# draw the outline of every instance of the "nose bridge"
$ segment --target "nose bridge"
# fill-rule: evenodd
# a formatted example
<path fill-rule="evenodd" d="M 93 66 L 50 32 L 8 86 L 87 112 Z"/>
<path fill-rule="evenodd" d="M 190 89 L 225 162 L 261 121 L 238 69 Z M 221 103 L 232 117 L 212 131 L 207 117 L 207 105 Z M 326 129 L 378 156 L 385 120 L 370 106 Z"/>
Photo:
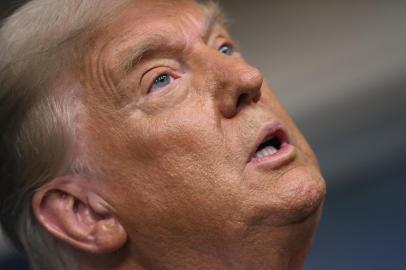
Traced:
<path fill-rule="evenodd" d="M 246 106 L 259 101 L 261 94 L 261 87 L 263 83 L 263 76 L 259 70 L 247 64 L 241 57 L 225 55 L 213 50 L 209 53 L 203 61 L 207 73 L 212 82 L 209 88 L 219 110 L 225 118 L 230 118 L 234 116 L 242 109 Z"/>

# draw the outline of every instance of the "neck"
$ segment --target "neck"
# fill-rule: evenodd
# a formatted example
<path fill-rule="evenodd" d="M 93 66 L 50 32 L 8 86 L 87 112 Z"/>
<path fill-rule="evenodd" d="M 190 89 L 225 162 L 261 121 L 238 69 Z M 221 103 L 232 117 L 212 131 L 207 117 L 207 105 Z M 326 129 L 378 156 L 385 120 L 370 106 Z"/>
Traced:
<path fill-rule="evenodd" d="M 319 218 L 319 213 L 302 222 L 281 227 L 271 227 L 264 225 L 249 226 L 239 233 L 239 237 L 232 240 L 223 241 L 223 238 L 205 245 L 199 241 L 192 243 L 191 242 L 162 240 L 148 242 L 144 245 L 137 243 L 128 245 L 126 253 L 108 262 L 96 259 L 88 260 L 89 264 L 82 264 L 81 269 L 115 269 L 119 270 L 164 269 L 185 269 L 189 270 L 198 269 L 213 269 L 236 270 L 244 269 L 289 270 L 297 270 L 301 269 L 311 244 L 315 228 Z"/>

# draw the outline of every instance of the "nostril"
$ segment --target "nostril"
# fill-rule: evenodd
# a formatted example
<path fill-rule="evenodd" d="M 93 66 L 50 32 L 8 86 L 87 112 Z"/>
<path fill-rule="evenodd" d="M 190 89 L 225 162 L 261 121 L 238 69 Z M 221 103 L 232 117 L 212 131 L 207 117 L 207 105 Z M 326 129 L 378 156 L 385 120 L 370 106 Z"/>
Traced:
<path fill-rule="evenodd" d="M 257 103 L 261 99 L 261 95 L 262 95 L 261 91 L 259 90 L 255 95 L 253 99 L 253 102 Z"/>
<path fill-rule="evenodd" d="M 250 96 L 246 93 L 242 93 L 239 97 L 237 101 L 236 107 L 238 111 L 245 103 L 246 103 L 249 97 Z"/>

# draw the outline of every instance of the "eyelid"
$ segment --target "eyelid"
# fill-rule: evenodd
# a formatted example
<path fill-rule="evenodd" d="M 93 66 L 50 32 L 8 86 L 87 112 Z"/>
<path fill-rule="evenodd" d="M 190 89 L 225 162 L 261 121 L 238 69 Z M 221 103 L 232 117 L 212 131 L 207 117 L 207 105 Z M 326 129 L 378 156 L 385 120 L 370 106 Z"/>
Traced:
<path fill-rule="evenodd" d="M 158 66 L 160 67 L 156 67 L 148 69 L 147 71 L 143 73 L 144 75 L 141 79 L 140 84 L 140 88 L 142 93 L 147 95 L 150 93 L 154 83 L 157 78 L 162 75 L 166 74 L 172 78 L 172 80 L 175 80 L 181 77 L 180 76 L 173 68 L 170 68 L 166 66 Z M 161 89 L 165 89 L 170 86 L 173 82 L 169 84 Z"/>
<path fill-rule="evenodd" d="M 137 80 L 138 81 L 137 86 L 140 90 L 143 86 L 145 86 L 144 80 L 146 75 L 153 71 L 154 70 L 160 70 L 160 72 L 156 72 L 156 74 L 161 73 L 168 73 L 173 76 L 175 71 L 180 69 L 178 61 L 174 61 L 170 59 L 159 59 L 159 61 L 154 61 L 144 65 L 145 70 L 139 73 L 139 76 Z"/>
<path fill-rule="evenodd" d="M 217 50 L 221 48 L 223 46 L 230 46 L 234 51 L 235 52 L 239 51 L 238 48 L 237 43 L 229 37 L 227 36 L 221 35 L 219 36 L 215 39 L 220 41 L 215 42 L 216 48 Z"/>
<path fill-rule="evenodd" d="M 173 82 L 173 81 L 177 79 L 179 77 L 174 76 L 172 73 L 168 72 L 164 72 L 162 73 L 156 73 L 159 75 L 154 76 L 150 83 L 146 92 L 148 94 L 150 94 L 152 92 L 154 85 L 154 84 L 159 77 L 165 75 L 169 76 L 171 80 L 169 84 L 159 89 L 165 89 L 170 86 Z"/>
<path fill-rule="evenodd" d="M 234 53 L 235 49 L 233 45 L 226 42 L 222 44 L 221 44 L 218 49 L 220 52 L 220 49 L 224 47 L 228 47 L 232 49 Z"/>

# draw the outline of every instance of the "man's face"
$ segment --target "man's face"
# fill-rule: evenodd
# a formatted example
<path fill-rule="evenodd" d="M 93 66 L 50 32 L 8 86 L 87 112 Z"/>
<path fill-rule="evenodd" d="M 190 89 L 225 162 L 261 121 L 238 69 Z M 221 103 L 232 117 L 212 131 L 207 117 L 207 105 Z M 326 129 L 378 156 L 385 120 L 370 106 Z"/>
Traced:
<path fill-rule="evenodd" d="M 86 86 L 85 100 L 89 117 L 86 125 L 90 152 L 100 170 L 100 191 L 132 239 L 140 246 L 155 245 L 171 237 L 179 242 L 191 240 L 206 248 L 220 240 L 231 243 L 235 236 L 253 225 L 284 226 L 317 217 L 324 194 L 324 185 L 314 154 L 257 69 L 247 64 L 233 46 L 234 42 L 220 23 L 208 24 L 209 14 L 192 1 L 140 1 L 133 4 L 98 35 L 86 60 L 84 79 Z"/>

